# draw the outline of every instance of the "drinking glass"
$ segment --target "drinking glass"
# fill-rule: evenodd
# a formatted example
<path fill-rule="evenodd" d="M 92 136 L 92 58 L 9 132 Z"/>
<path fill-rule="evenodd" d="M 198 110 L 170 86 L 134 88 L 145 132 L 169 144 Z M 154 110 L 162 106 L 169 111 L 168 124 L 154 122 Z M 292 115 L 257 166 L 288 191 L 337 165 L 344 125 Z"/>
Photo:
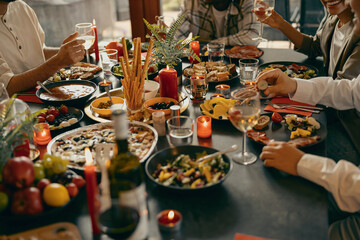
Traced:
<path fill-rule="evenodd" d="M 75 31 L 79 33 L 77 39 L 81 39 L 86 41 L 83 44 L 86 51 L 86 56 L 88 64 L 90 62 L 89 53 L 89 49 L 93 44 L 95 40 L 95 34 L 92 23 L 79 23 L 75 25 Z"/>
<path fill-rule="evenodd" d="M 189 145 L 191 144 L 193 139 L 194 121 L 192 118 L 185 116 L 176 116 L 167 120 L 167 124 L 169 133 L 169 142 L 174 146 L 185 145 Z"/>
<path fill-rule="evenodd" d="M 250 82 L 255 80 L 257 75 L 258 67 L 259 60 L 255 58 L 251 58 L 247 59 L 240 59 L 239 62 L 240 78 L 243 84 L 245 85 Z"/>
<path fill-rule="evenodd" d="M 209 43 L 208 42 L 207 47 L 209 62 L 223 62 L 224 52 L 225 48 L 225 44 L 223 43 Z"/>
<path fill-rule="evenodd" d="M 252 129 L 252 127 L 256 125 L 260 114 L 260 102 L 259 93 L 253 88 L 243 88 L 234 90 L 231 94 L 232 99 L 236 100 L 234 106 L 229 109 L 229 118 L 231 122 L 239 131 L 243 132 L 243 148 L 241 152 L 235 154 L 232 159 L 237 163 L 245 165 L 252 164 L 257 160 L 257 156 L 252 153 L 247 151 L 246 146 L 246 139 L 247 131 Z"/>
<path fill-rule="evenodd" d="M 114 49 L 107 49 L 103 51 L 100 51 L 99 53 L 102 65 L 103 70 L 106 78 L 111 75 L 111 67 L 118 63 L 118 50 Z"/>
<path fill-rule="evenodd" d="M 190 95 L 192 100 L 195 102 L 200 102 L 204 100 L 208 89 L 208 84 L 206 81 L 204 76 L 192 76 L 190 79 L 190 84 L 185 86 L 185 88 L 186 92 Z"/>
<path fill-rule="evenodd" d="M 254 0 L 254 9 L 255 13 L 259 20 L 261 24 L 260 28 L 260 32 L 258 37 L 251 39 L 255 41 L 265 42 L 268 40 L 264 38 L 263 37 L 263 25 L 262 21 L 263 21 L 272 14 L 272 10 L 274 9 L 275 1 L 276 0 Z"/>

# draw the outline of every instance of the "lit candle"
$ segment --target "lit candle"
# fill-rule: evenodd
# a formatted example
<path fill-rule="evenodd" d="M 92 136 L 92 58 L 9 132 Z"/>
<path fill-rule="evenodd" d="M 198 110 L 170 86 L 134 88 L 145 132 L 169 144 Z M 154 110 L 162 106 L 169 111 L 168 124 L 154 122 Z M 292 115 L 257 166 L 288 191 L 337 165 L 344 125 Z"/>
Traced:
<path fill-rule="evenodd" d="M 99 91 L 102 92 L 106 92 L 106 88 L 108 87 L 110 91 L 112 88 L 112 82 L 110 81 L 106 81 L 104 78 L 104 81 L 99 82 Z"/>
<path fill-rule="evenodd" d="M 98 191 L 96 173 L 95 169 L 95 165 L 93 163 L 92 155 L 90 150 L 89 148 L 85 148 L 85 155 L 86 163 L 84 167 L 84 173 L 86 181 L 86 189 L 87 195 L 88 209 L 91 220 L 93 234 L 100 234 L 101 232 L 98 226 L 96 219 L 97 210 L 94 205 L 98 206 L 99 205 L 94 202 L 97 201 L 97 197 Z"/>
<path fill-rule="evenodd" d="M 190 49 L 199 57 L 200 57 L 200 45 L 198 41 L 192 41 L 189 45 Z M 197 60 L 192 58 L 191 56 L 189 59 L 191 64 L 195 64 L 199 62 Z"/>
<path fill-rule="evenodd" d="M 40 145 L 46 145 L 52 140 L 50 131 L 49 124 L 45 123 L 39 123 L 35 125 L 34 142 L 35 144 Z"/>
<path fill-rule="evenodd" d="M 222 94 L 216 93 L 215 95 L 214 93 L 211 97 L 211 100 L 213 98 L 220 97 L 224 98 L 226 97 Z"/>
<path fill-rule="evenodd" d="M 197 136 L 200 138 L 207 138 L 211 137 L 212 133 L 212 124 L 211 117 L 207 116 L 201 116 L 197 118 Z"/>
<path fill-rule="evenodd" d="M 94 18 L 93 20 L 93 27 L 95 36 L 94 49 L 96 61 L 97 63 L 99 60 L 99 54 L 98 41 L 98 37 L 96 23 Z"/>
<path fill-rule="evenodd" d="M 215 87 L 216 91 L 216 93 L 222 94 L 226 97 L 229 97 L 230 93 L 230 86 L 225 84 L 221 84 L 219 85 L 218 85 Z"/>
<path fill-rule="evenodd" d="M 177 77 L 177 73 L 175 69 L 169 68 L 169 66 L 166 67 L 168 68 L 161 69 L 159 73 L 160 92 L 160 96 L 163 97 L 169 97 L 174 99 L 178 101 L 179 99 L 178 92 Z"/>
<path fill-rule="evenodd" d="M 182 220 L 182 216 L 181 213 L 175 210 L 162 210 L 157 216 L 158 223 L 159 227 L 160 230 L 169 231 L 176 231 L 180 229 Z"/>

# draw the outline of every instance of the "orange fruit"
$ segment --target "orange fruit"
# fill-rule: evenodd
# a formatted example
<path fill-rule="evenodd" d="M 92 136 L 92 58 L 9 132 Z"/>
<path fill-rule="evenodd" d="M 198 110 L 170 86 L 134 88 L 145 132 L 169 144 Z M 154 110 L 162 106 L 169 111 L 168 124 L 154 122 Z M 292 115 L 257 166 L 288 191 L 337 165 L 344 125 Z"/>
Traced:
<path fill-rule="evenodd" d="M 51 183 L 44 188 L 43 195 L 44 202 L 48 205 L 54 207 L 59 207 L 64 205 L 69 202 L 70 198 L 69 194 L 65 186 L 62 185 L 57 183 Z"/>

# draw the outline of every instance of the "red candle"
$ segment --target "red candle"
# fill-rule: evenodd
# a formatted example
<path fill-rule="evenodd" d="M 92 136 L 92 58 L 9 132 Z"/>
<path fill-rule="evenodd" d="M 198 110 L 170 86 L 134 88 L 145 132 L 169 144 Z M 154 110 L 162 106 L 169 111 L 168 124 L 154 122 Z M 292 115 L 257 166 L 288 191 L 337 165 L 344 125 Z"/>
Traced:
<path fill-rule="evenodd" d="M 96 23 L 94 18 L 93 21 L 93 27 L 95 35 L 94 49 L 95 53 L 96 62 L 100 61 L 99 60 L 99 54 L 98 41 L 98 37 Z"/>
<path fill-rule="evenodd" d="M 45 123 L 39 123 L 35 125 L 34 142 L 35 144 L 40 145 L 46 145 L 52 140 L 50 131 L 49 124 Z"/>
<path fill-rule="evenodd" d="M 192 41 L 189 45 L 190 48 L 199 58 L 200 54 L 200 45 L 198 41 Z M 190 58 L 190 62 L 191 64 L 195 64 L 199 62 L 197 60 L 192 58 L 191 56 Z"/>
<path fill-rule="evenodd" d="M 165 68 L 161 70 L 160 70 L 159 74 L 160 84 L 160 96 L 163 97 L 169 97 L 174 99 L 178 101 L 179 99 L 178 92 L 177 77 L 177 73 L 175 69 L 170 68 L 167 66 L 166 70 Z"/>
<path fill-rule="evenodd" d="M 97 181 L 95 169 L 95 165 L 93 163 L 91 152 L 89 148 L 85 148 L 85 153 L 86 163 L 84 167 L 84 173 L 86 181 L 86 189 L 87 195 L 88 209 L 91 220 L 93 234 L 100 234 L 101 232 L 99 228 L 96 220 L 97 208 L 94 207 L 100 205 L 95 202 L 99 200 L 97 198 L 98 192 Z"/>
<path fill-rule="evenodd" d="M 212 124 L 211 117 L 207 116 L 201 116 L 197 118 L 197 136 L 200 138 L 207 138 L 211 137 L 212 133 Z"/>
<path fill-rule="evenodd" d="M 171 231 L 175 231 L 180 229 L 181 224 L 182 220 L 182 216 L 181 213 L 175 210 L 162 210 L 157 216 L 158 223 L 160 230 Z"/>

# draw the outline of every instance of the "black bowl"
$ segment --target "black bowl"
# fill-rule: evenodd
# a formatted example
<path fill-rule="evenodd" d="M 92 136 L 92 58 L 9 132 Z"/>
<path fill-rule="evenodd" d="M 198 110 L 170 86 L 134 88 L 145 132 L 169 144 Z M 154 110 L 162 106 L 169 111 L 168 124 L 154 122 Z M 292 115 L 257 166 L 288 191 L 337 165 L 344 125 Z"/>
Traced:
<path fill-rule="evenodd" d="M 46 84 L 45 87 L 51 90 L 50 88 L 63 85 L 72 84 L 78 84 L 87 85 L 93 87 L 93 89 L 90 93 L 79 98 L 67 100 L 47 100 L 40 97 L 41 93 L 45 91 L 43 88 L 39 88 L 36 92 L 36 96 L 42 101 L 46 104 L 53 106 L 58 106 L 62 104 L 66 105 L 67 106 L 71 106 L 75 107 L 82 108 L 85 104 L 90 98 L 96 90 L 98 86 L 94 83 L 90 81 L 86 80 L 68 80 L 66 81 L 62 81 Z"/>
<path fill-rule="evenodd" d="M 229 163 L 229 167 L 224 178 L 220 180 L 216 183 L 212 185 L 195 188 L 186 188 L 175 186 L 166 186 L 161 183 L 156 181 L 152 175 L 157 168 L 157 164 L 165 165 L 170 160 L 175 160 L 175 158 L 181 154 L 185 154 L 190 156 L 192 158 L 196 158 L 196 153 L 200 153 L 204 151 L 208 154 L 214 153 L 219 151 L 212 148 L 200 146 L 188 145 L 183 145 L 185 146 L 180 146 L 172 148 L 167 148 L 157 152 L 150 157 L 147 161 L 145 166 L 145 170 L 147 175 L 149 179 L 160 187 L 169 190 L 179 192 L 191 192 L 204 190 L 208 190 L 221 185 L 223 181 L 227 178 L 229 174 L 232 169 L 232 162 L 226 155 L 222 155 L 224 161 Z"/>
<path fill-rule="evenodd" d="M 118 64 L 116 64 L 111 67 L 111 71 L 112 75 L 119 79 L 120 80 L 124 78 L 122 77 L 124 77 L 122 73 L 115 73 L 114 71 L 114 67 L 120 67 L 118 66 L 122 67 L 121 66 L 118 62 Z M 148 78 L 149 80 L 153 80 L 158 74 L 158 71 L 155 72 L 150 74 L 148 74 Z"/>

